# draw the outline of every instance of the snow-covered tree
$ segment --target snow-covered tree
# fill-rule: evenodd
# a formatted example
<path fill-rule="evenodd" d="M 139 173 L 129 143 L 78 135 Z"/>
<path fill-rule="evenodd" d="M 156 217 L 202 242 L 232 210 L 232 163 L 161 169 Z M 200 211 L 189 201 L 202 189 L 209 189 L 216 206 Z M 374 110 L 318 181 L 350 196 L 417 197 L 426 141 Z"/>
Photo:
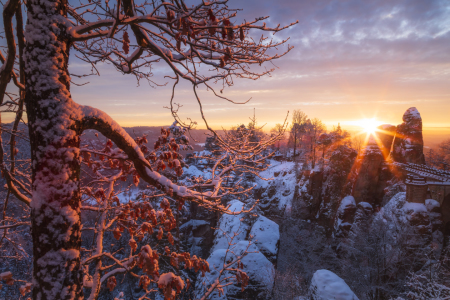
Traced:
<path fill-rule="evenodd" d="M 239 24 L 232 22 L 238 11 L 227 7 L 227 0 L 206 2 L 201 0 L 195 5 L 187 4 L 182 0 L 166 1 L 146 1 L 120 0 L 116 2 L 91 0 L 77 2 L 76 7 L 63 0 L 27 0 L 25 5 L 18 0 L 9 0 L 3 7 L 3 34 L 7 44 L 6 57 L 1 56 L 2 66 L 0 70 L 0 107 L 17 114 L 10 136 L 15 137 L 22 114 L 26 111 L 31 153 L 31 176 L 15 170 L 14 138 L 11 139 L 9 157 L 0 146 L 1 171 L 7 182 L 9 192 L 31 208 L 31 227 L 33 242 L 33 274 L 32 291 L 34 299 L 82 299 L 84 286 L 93 288 L 84 277 L 81 243 L 81 227 L 80 212 L 83 208 L 80 170 L 82 163 L 90 163 L 82 150 L 81 134 L 90 128 L 104 135 L 108 141 L 99 157 L 99 161 L 111 163 L 117 173 L 100 176 L 111 186 L 124 173 L 151 184 L 177 201 L 196 201 L 208 208 L 231 214 L 220 202 L 221 177 L 215 178 L 213 190 L 201 194 L 192 188 L 176 184 L 160 173 L 163 165 L 170 163 L 178 168 L 176 158 L 168 155 L 154 161 L 146 155 L 142 140 L 135 140 L 107 114 L 93 107 L 80 105 L 73 100 L 70 92 L 71 80 L 69 61 L 71 51 L 76 51 L 81 59 L 92 66 L 93 73 L 97 74 L 96 65 L 107 61 L 118 71 L 152 83 L 152 70 L 162 62 L 173 72 L 174 88 L 181 78 L 190 82 L 201 110 L 201 102 L 196 91 L 201 85 L 212 91 L 217 97 L 229 100 L 216 93 L 211 83 L 223 82 L 223 86 L 231 86 L 235 77 L 257 79 L 273 71 L 265 69 L 260 72 L 249 67 L 284 56 L 291 48 L 280 54 L 269 55 L 267 51 L 285 44 L 286 40 L 274 42 L 266 38 L 254 39 L 248 31 L 254 29 L 275 33 L 287 27 L 270 28 L 261 23 L 267 16 Z M 139 252 L 139 258 L 119 262 L 110 257 L 116 269 L 128 271 L 135 262 L 153 275 L 157 255 L 145 247 Z M 179 279 L 168 274 L 159 278 L 166 299 L 172 299 L 183 285 Z M 113 192 L 110 188 L 95 196 L 99 199 L 100 210 L 111 205 Z M 100 263 L 106 254 L 97 249 L 91 259 L 99 266 L 97 276 L 105 275 Z M 170 138 L 168 132 L 162 132 L 161 144 L 167 144 L 176 152 L 179 144 Z M 180 124 L 188 126 L 179 119 L 172 95 L 170 106 L 173 116 Z M 92 279 L 100 283 L 106 281 L 109 288 L 113 288 L 115 283 L 112 277 Z M 20 92 L 15 94 L 6 89 L 11 80 Z M 142 206 L 127 207 L 135 216 Z M 96 230 L 106 230 L 108 224 L 102 221 Z M 131 254 L 135 249 L 135 244 L 130 240 Z M 23 23 L 23 12 L 27 14 L 25 27 Z M 116 145 L 118 150 L 108 153 Z M 248 151 L 229 146 L 233 150 Z M 141 279 L 146 287 L 147 278 Z M 206 127 L 210 129 L 202 112 Z M 146 212 L 152 214 L 148 206 Z"/>

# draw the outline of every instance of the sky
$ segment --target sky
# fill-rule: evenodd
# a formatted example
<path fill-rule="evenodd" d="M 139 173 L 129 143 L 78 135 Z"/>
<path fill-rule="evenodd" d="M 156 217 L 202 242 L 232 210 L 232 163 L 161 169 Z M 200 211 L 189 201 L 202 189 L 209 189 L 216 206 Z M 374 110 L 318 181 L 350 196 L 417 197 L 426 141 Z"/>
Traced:
<path fill-rule="evenodd" d="M 220 128 L 248 122 L 255 111 L 259 124 L 267 124 L 265 128 L 269 129 L 277 123 L 283 123 L 289 110 L 301 109 L 310 117 L 320 119 L 330 128 L 338 123 L 345 128 L 352 130 L 354 121 L 363 118 L 375 118 L 383 123 L 398 124 L 402 122 L 402 115 L 410 107 L 415 106 L 422 115 L 425 134 L 442 139 L 450 135 L 450 1 L 417 0 L 242 0 L 229 0 L 230 8 L 242 8 L 234 24 L 261 16 L 270 16 L 266 25 L 285 25 L 298 20 L 298 24 L 275 35 L 274 39 L 289 38 L 288 44 L 296 47 L 289 53 L 266 67 L 276 66 L 276 70 L 268 76 L 255 81 L 238 79 L 233 87 L 224 89 L 224 95 L 236 101 L 252 100 L 244 105 L 232 104 L 217 98 L 210 92 L 204 91 L 200 92 L 206 118 L 213 127 Z M 154 88 L 143 82 L 139 87 L 134 77 L 116 72 L 112 66 L 102 64 L 99 68 L 102 76 L 83 79 L 72 78 L 77 83 L 90 83 L 81 87 L 73 85 L 71 89 L 73 98 L 76 102 L 97 107 L 108 113 L 123 126 L 150 126 L 171 124 L 172 118 L 167 107 L 171 95 L 172 81 L 162 76 L 171 74 L 166 66 L 160 65 L 154 69 L 154 81 L 167 86 Z M 184 83 L 177 88 L 174 101 L 181 104 L 180 116 L 198 121 L 200 128 L 204 127 L 190 84 Z M 72 73 L 87 72 L 89 68 L 73 56 L 69 68 Z M 278 51 L 283 52 L 286 48 L 281 47 Z"/>

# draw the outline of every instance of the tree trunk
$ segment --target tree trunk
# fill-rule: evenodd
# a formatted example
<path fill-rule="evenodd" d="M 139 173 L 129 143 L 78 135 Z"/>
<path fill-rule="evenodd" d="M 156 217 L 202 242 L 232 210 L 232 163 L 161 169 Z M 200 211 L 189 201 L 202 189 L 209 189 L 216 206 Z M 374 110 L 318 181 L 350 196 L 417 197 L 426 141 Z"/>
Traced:
<path fill-rule="evenodd" d="M 296 131 L 294 131 L 294 147 L 293 160 L 295 163 L 296 153 L 296 148 L 297 140 Z"/>
<path fill-rule="evenodd" d="M 81 244 L 80 217 L 79 164 L 80 126 L 81 112 L 71 98 L 68 65 L 70 42 L 61 16 L 67 16 L 67 0 L 27 0 L 28 15 L 26 30 L 25 66 L 26 78 L 26 93 L 25 100 L 27 112 L 31 147 L 33 194 L 31 204 L 32 234 L 33 240 L 33 299 L 83 299 L 80 267 L 80 248 Z"/>
<path fill-rule="evenodd" d="M 313 158 L 312 167 L 314 170 L 315 166 L 316 152 L 316 148 L 314 144 L 313 153 Z"/>

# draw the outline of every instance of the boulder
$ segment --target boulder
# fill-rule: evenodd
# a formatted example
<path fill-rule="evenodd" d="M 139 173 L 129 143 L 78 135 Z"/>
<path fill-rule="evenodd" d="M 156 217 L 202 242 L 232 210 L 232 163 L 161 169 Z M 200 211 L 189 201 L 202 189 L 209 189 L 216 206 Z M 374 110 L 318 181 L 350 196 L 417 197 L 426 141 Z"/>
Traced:
<path fill-rule="evenodd" d="M 219 219 L 217 228 L 215 231 L 213 245 L 209 256 L 207 260 L 209 264 L 211 272 L 205 274 L 204 278 L 199 274 L 195 288 L 194 295 L 198 298 L 205 293 L 210 284 L 216 280 L 221 273 L 221 280 L 226 279 L 223 290 L 223 294 L 219 295 L 218 289 L 211 295 L 211 299 L 221 299 L 225 300 L 244 299 L 266 299 L 271 292 L 274 280 L 275 268 L 273 264 L 276 260 L 278 249 L 278 242 L 280 237 L 279 226 L 274 222 L 263 216 L 258 216 L 256 219 L 253 214 L 242 213 L 238 215 L 233 215 L 223 214 Z M 237 266 L 235 263 L 230 269 L 222 271 L 224 264 L 231 262 L 247 250 L 248 253 L 241 260 L 243 266 L 242 270 L 249 276 L 249 284 L 243 291 L 240 284 L 234 281 Z M 228 203 L 230 211 L 239 212 L 244 208 L 244 203 L 238 200 L 233 200 Z M 203 223 L 196 221 L 195 225 L 203 226 Z M 187 224 L 194 228 L 194 224 Z M 252 236 L 251 240 L 248 238 Z"/>
<path fill-rule="evenodd" d="M 247 235 L 250 228 L 249 224 L 245 221 L 240 222 L 244 216 L 243 214 L 235 215 L 223 214 L 220 219 L 218 223 L 218 228 L 215 232 L 214 244 L 213 245 L 211 251 L 212 252 L 219 249 L 227 249 L 232 237 L 234 243 L 245 240 Z M 238 200 L 233 200 L 229 202 L 229 211 L 236 212 L 241 211 L 244 207 L 244 203 Z"/>
<path fill-rule="evenodd" d="M 423 152 L 422 120 L 419 111 L 414 107 L 412 107 L 407 110 L 403 116 L 403 123 L 397 126 L 396 133 L 393 145 L 393 150 L 391 154 L 393 160 L 402 163 L 407 163 L 424 164 L 425 160 Z"/>
<path fill-rule="evenodd" d="M 268 299 L 273 286 L 275 270 L 273 265 L 262 253 L 258 252 L 255 245 L 249 245 L 249 241 L 241 241 L 231 247 L 230 251 L 223 249 L 218 249 L 211 253 L 208 261 L 211 272 L 202 277 L 199 274 L 195 287 L 194 295 L 195 299 L 199 299 L 206 291 L 210 284 L 217 279 L 225 262 L 230 262 L 243 253 L 247 248 L 249 253 L 242 258 L 243 269 L 249 278 L 249 285 L 242 291 L 240 284 L 236 283 L 226 285 L 227 281 L 221 282 L 225 285 L 223 289 L 224 294 L 220 295 L 217 289 L 211 295 L 209 299 L 227 300 L 246 299 L 252 299 L 259 300 Z M 234 275 L 234 271 L 224 271 L 221 275 L 221 280 Z"/>
<path fill-rule="evenodd" d="M 309 297 L 306 299 L 313 300 L 358 300 L 358 298 L 350 288 L 345 282 L 345 281 L 331 271 L 322 269 L 315 272 L 312 278 L 311 283 L 309 290 Z"/>
<path fill-rule="evenodd" d="M 279 225 L 274 222 L 263 216 L 259 216 L 258 218 L 251 228 L 250 235 L 255 244 L 261 253 L 265 255 L 270 261 L 275 262 L 278 251 L 278 243 L 280 238 Z"/>

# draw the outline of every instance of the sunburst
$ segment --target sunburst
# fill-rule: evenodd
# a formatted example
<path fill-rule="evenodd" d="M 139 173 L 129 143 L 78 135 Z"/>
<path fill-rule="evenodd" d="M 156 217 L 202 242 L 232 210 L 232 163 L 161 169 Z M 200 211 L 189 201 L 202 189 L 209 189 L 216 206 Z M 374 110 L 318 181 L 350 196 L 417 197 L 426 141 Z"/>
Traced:
<path fill-rule="evenodd" d="M 367 133 L 368 134 L 375 134 L 375 132 L 379 131 L 378 127 L 384 122 L 379 121 L 374 118 L 370 119 L 361 119 L 353 122 L 355 125 L 361 127 L 363 132 Z"/>

